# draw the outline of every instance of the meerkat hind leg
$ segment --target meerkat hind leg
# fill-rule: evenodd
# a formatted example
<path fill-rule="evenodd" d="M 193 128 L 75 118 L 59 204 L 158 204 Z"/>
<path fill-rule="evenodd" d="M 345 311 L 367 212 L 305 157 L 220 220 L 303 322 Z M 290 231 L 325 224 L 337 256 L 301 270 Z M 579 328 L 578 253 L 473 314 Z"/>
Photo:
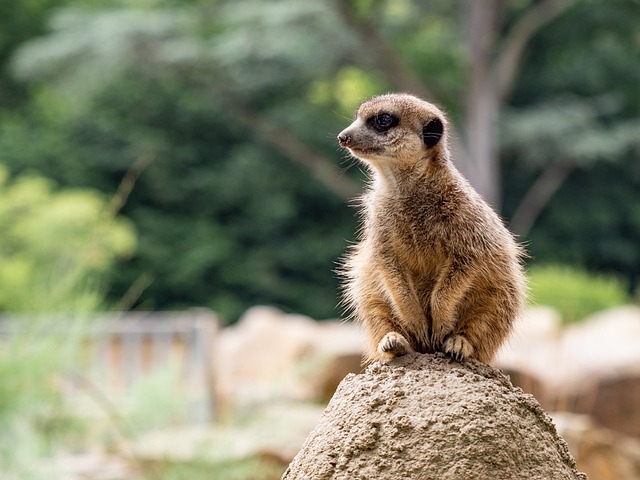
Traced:
<path fill-rule="evenodd" d="M 400 333 L 392 331 L 387 333 L 380 341 L 378 344 L 377 349 L 380 354 L 389 354 L 396 357 L 402 356 L 414 352 L 414 350 L 406 338 Z"/>
<path fill-rule="evenodd" d="M 458 334 L 455 334 L 448 337 L 444 343 L 444 352 L 459 361 L 465 358 L 469 357 L 474 353 L 474 349 L 470 342 L 462 335 Z"/>

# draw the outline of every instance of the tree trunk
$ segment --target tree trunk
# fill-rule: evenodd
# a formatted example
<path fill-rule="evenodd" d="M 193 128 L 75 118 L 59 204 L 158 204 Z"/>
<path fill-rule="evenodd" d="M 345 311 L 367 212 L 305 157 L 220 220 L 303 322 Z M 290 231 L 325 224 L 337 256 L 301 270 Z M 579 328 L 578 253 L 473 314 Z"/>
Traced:
<path fill-rule="evenodd" d="M 565 11 L 576 0 L 543 0 L 535 4 L 529 9 L 502 35 L 499 23 L 505 4 L 500 0 L 475 1 L 471 0 L 464 3 L 463 15 L 466 19 L 468 35 L 467 40 L 470 65 L 466 100 L 465 149 L 470 154 L 460 162 L 461 169 L 478 191 L 490 204 L 499 210 L 501 193 L 497 127 L 499 112 L 512 88 L 524 50 L 535 33 Z"/>
<path fill-rule="evenodd" d="M 537 178 L 521 201 L 517 209 L 511 219 L 510 226 L 514 233 L 522 237 L 526 237 L 545 207 L 567 178 L 575 168 L 575 165 L 560 161 L 552 164 Z"/>
<path fill-rule="evenodd" d="M 474 1 L 465 3 L 468 30 L 469 76 L 465 108 L 466 112 L 465 136 L 466 150 L 469 156 L 460 166 L 463 172 L 482 196 L 495 208 L 500 208 L 500 182 L 498 162 L 496 125 L 499 107 L 498 93 L 494 84 L 491 71 L 492 49 L 494 44 L 499 4 L 498 0 L 486 0 L 482 2 Z"/>

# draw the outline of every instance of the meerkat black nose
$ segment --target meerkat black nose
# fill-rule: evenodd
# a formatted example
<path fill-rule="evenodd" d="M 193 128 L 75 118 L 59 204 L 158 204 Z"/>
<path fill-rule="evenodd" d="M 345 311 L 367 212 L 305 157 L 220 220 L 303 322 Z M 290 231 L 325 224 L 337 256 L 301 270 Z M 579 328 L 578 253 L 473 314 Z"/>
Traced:
<path fill-rule="evenodd" d="M 351 142 L 352 138 L 352 136 L 343 132 L 338 135 L 339 144 L 342 146 L 346 146 Z"/>

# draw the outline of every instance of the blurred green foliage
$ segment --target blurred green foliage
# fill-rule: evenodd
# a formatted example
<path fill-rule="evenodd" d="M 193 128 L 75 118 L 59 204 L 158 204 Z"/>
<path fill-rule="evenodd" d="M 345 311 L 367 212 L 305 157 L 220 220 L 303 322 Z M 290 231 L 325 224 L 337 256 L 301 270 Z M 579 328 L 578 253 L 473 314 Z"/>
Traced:
<path fill-rule="evenodd" d="M 156 474 L 156 478 L 164 480 L 181 480 L 187 478 L 194 480 L 207 480 L 213 478 L 223 478 L 227 480 L 279 480 L 285 471 L 282 467 L 267 460 L 263 460 L 256 458 L 232 460 L 226 462 L 214 464 L 206 461 L 198 461 L 178 463 L 176 462 L 166 462 L 161 465 L 155 466 Z"/>
<path fill-rule="evenodd" d="M 84 425 L 65 402 L 60 386 L 62 374 L 68 372 L 76 357 L 79 345 L 78 328 L 85 320 L 81 317 L 68 316 L 65 334 L 51 334 L 53 324 L 44 322 L 40 319 L 34 319 L 26 325 L 13 325 L 12 334 L 3 338 L 0 350 L 0 430 L 0 469 L 4 478 L 36 479 L 43 478 L 38 460 L 50 455 L 66 441 L 83 434 Z M 8 326 L 5 318 L 2 327 L 5 335 Z M 71 310 L 73 305 L 66 305 Z"/>
<path fill-rule="evenodd" d="M 77 311 L 81 297 L 86 312 L 98 310 L 104 299 L 98 285 L 91 285 L 85 281 L 108 269 L 116 258 L 130 256 L 135 248 L 135 235 L 131 222 L 123 218 L 109 218 L 106 201 L 94 190 L 69 189 L 56 191 L 51 181 L 36 175 L 23 175 L 15 179 L 10 179 L 5 168 L 0 165 L 0 286 L 0 310 L 11 312 L 47 313 L 67 311 L 71 302 Z"/>
<path fill-rule="evenodd" d="M 118 302 L 135 283 L 147 285 L 134 307 L 163 309 L 208 306 L 233 320 L 251 304 L 267 303 L 320 318 L 337 316 L 338 283 L 332 270 L 357 231 L 357 217 L 345 198 L 361 190 L 363 177 L 357 164 L 337 148 L 334 136 L 349 122 L 360 100 L 395 88 L 393 64 L 405 69 L 430 90 L 462 132 L 469 59 L 465 43 L 464 2 L 360 1 L 298 3 L 294 0 L 190 2 L 156 1 L 152 2 L 51 2 L 64 8 L 52 12 L 43 6 L 29 35 L 39 35 L 47 18 L 47 35 L 8 44 L 2 74 L 21 88 L 19 106 L 0 110 L 0 152 L 12 175 L 33 170 L 65 187 L 90 188 L 111 196 L 131 166 L 142 158 L 152 159 L 122 210 L 138 231 L 137 248 L 131 257 L 119 257 L 109 268 L 110 300 Z M 637 3 L 632 0 L 578 2 L 533 35 L 500 118 L 502 214 L 513 218 L 535 261 L 565 262 L 623 276 L 633 290 L 640 280 L 640 238 L 638 136 L 640 109 L 637 88 L 640 77 Z M 566 165 L 565 178 L 529 216 L 518 207 L 537 181 L 557 165 Z M 538 4 L 531 1 L 503 1 L 498 37 Z M 335 168 L 328 182 L 314 167 L 324 163 Z M 378 36 L 388 49 L 376 49 Z"/>
<path fill-rule="evenodd" d="M 0 309 L 5 312 L 0 323 L 0 468 L 3 478 L 44 478 L 36 460 L 50 454 L 66 440 L 81 437 L 86 426 L 74 413 L 64 398 L 63 380 L 79 361 L 84 337 L 89 326 L 89 315 L 107 307 L 104 273 L 118 256 L 130 256 L 135 246 L 135 234 L 130 221 L 116 216 L 103 196 L 94 190 L 80 189 L 57 189 L 52 181 L 38 175 L 24 174 L 12 179 L 4 167 L 0 166 Z"/>
<path fill-rule="evenodd" d="M 529 271 L 531 292 L 530 297 L 533 304 L 552 306 L 559 311 L 565 323 L 574 323 L 582 320 L 590 314 L 631 302 L 625 283 L 616 277 L 608 275 L 598 275 L 590 274 L 583 269 L 566 266 L 549 264 L 547 265 L 536 265 Z"/>

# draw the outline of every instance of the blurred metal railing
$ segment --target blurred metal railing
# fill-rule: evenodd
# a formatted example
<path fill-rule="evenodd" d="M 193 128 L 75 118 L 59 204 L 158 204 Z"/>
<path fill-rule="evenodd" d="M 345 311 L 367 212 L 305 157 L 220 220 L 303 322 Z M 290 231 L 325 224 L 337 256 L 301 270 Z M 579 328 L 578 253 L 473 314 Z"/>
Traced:
<path fill-rule="evenodd" d="M 177 396 L 186 406 L 185 419 L 191 423 L 204 423 L 214 419 L 216 412 L 216 394 L 211 352 L 219 324 L 218 319 L 214 313 L 205 309 L 194 309 L 181 312 L 129 312 L 97 315 L 84 322 L 85 326 L 80 328 L 79 359 L 62 383 L 65 393 L 73 400 L 98 396 L 116 406 L 154 375 L 170 375 L 172 391 L 165 394 Z M 14 329 L 10 326 L 13 322 L 19 327 L 21 318 L 13 316 L 10 323 L 6 317 L 0 320 L 0 336 L 8 337 Z M 65 322 L 55 320 L 45 331 L 65 329 Z"/>

